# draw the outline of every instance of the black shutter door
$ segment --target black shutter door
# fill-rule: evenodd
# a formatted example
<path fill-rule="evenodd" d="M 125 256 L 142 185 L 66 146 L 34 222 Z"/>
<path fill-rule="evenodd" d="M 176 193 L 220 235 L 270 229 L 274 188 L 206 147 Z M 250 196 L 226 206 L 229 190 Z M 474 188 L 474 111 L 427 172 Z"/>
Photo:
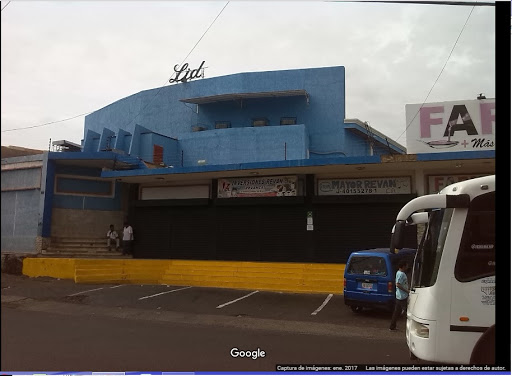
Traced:
<path fill-rule="evenodd" d="M 170 239 L 171 219 L 168 207 L 136 207 L 134 210 L 133 220 L 134 240 L 134 258 L 160 258 L 164 259 L 171 258 L 170 252 L 171 248 Z"/>
<path fill-rule="evenodd" d="M 315 262 L 345 262 L 352 251 L 375 248 L 387 248 L 390 244 L 391 231 L 397 215 L 403 204 L 366 203 L 351 204 L 330 204 L 316 205 L 314 212 L 314 224 Z M 409 232 L 407 246 L 415 246 L 411 241 L 415 233 Z"/>
<path fill-rule="evenodd" d="M 306 261 L 307 252 L 306 241 L 306 211 L 303 206 L 264 206 L 261 211 L 262 215 L 261 220 L 261 257 L 262 261 L 299 262 Z"/>
<path fill-rule="evenodd" d="M 257 206 L 218 206 L 216 209 L 216 219 L 213 225 L 216 230 L 216 258 L 219 260 L 232 260 L 255 261 L 260 260 L 259 230 L 260 216 L 260 208 Z"/>
<path fill-rule="evenodd" d="M 212 208 L 204 206 L 176 206 L 170 208 L 171 228 L 170 238 L 171 250 L 171 258 L 176 259 L 199 259 L 204 260 L 215 259 L 215 243 L 213 237 L 213 228 L 214 224 L 211 216 Z"/>

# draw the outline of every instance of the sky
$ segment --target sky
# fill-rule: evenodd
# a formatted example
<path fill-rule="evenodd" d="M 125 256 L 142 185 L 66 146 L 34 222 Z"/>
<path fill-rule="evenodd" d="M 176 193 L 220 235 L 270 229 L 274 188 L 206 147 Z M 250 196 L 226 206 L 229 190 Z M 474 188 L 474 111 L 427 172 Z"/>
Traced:
<path fill-rule="evenodd" d="M 339 66 L 345 66 L 346 117 L 366 121 L 375 129 L 406 146 L 405 104 L 412 104 L 474 99 L 482 92 L 487 98 L 495 98 L 495 8 L 488 6 L 465 6 L 304 1 L 91 1 L 1 1 L 1 144 L 48 150 L 51 140 L 66 140 L 79 144 L 83 137 L 84 115 L 141 91 L 170 85 L 168 81 L 174 74 L 174 65 L 186 62 L 193 68 L 206 61 L 205 78 L 248 72 Z"/>

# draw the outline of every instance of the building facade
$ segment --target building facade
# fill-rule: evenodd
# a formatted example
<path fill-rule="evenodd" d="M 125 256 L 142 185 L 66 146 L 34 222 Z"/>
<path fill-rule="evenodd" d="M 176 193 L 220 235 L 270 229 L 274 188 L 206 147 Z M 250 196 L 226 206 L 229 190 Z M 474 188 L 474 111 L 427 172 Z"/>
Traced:
<path fill-rule="evenodd" d="M 162 88 L 144 91 L 119 100 L 87 116 L 81 146 L 62 152 L 45 153 L 44 204 L 40 235 L 48 243 L 64 237 L 103 237 L 111 223 L 120 230 L 125 219 L 131 223 L 135 232 L 134 258 L 344 263 L 353 250 L 389 246 L 391 227 L 400 208 L 413 197 L 437 191 L 452 180 L 495 173 L 494 142 L 470 141 L 476 137 L 467 116 L 482 138 L 491 139 L 495 133 L 493 100 L 475 103 L 478 117 L 469 102 L 436 104 L 428 111 L 411 105 L 407 107 L 407 145 L 419 138 L 426 149 L 408 153 L 405 148 L 360 120 L 345 118 L 345 67 L 330 67 L 281 71 L 244 73 L 207 79 L 187 80 Z M 417 241 L 416 231 L 411 231 L 408 245 L 414 247 Z M 464 141 L 475 148 L 461 147 Z M 440 148 L 456 142 L 454 148 Z M 461 104 L 468 110 L 465 116 Z"/>

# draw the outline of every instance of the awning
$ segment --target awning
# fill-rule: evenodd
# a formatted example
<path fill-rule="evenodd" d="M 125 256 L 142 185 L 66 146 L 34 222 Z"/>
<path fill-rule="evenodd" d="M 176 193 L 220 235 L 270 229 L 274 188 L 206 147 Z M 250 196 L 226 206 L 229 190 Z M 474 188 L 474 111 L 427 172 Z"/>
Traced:
<path fill-rule="evenodd" d="M 238 93 L 222 94 L 216 95 L 191 98 L 180 99 L 181 102 L 196 104 L 201 104 L 219 102 L 223 101 L 238 100 L 248 99 L 263 98 L 285 97 L 304 96 L 308 102 L 309 100 L 309 96 L 306 90 L 287 90 L 283 91 L 262 92 L 242 93 Z"/>

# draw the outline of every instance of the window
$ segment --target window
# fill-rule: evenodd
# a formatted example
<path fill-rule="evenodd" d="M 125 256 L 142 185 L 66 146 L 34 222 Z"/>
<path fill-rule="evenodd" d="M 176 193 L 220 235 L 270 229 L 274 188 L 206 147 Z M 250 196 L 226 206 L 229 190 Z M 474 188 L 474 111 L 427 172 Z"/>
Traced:
<path fill-rule="evenodd" d="M 462 282 L 467 282 L 489 276 L 495 275 L 495 193 L 491 192 L 477 197 L 471 202 L 455 267 L 455 275 L 456 279 Z"/>
<path fill-rule="evenodd" d="M 297 124 L 297 118 L 295 117 L 282 117 L 280 121 L 280 125 L 293 125 Z"/>
<path fill-rule="evenodd" d="M 108 197 L 113 197 L 114 193 L 114 189 L 113 182 L 108 180 L 103 180 L 91 178 L 63 175 L 57 175 L 55 178 L 55 194 L 61 194 L 85 196 Z"/>
<path fill-rule="evenodd" d="M 429 221 L 421 242 L 419 248 L 415 266 L 415 274 L 413 284 L 414 287 L 428 287 L 432 286 L 436 283 L 441 258 L 443 254 L 444 246 L 454 209 L 450 208 L 445 209 L 433 210 L 429 215 Z"/>
<path fill-rule="evenodd" d="M 154 144 L 153 147 L 153 163 L 155 164 L 159 164 L 163 163 L 163 151 L 164 151 L 162 146 Z"/>
<path fill-rule="evenodd" d="M 222 129 L 231 128 L 231 122 L 227 121 L 218 121 L 216 122 L 215 123 L 215 129 Z"/>
<path fill-rule="evenodd" d="M 348 274 L 371 275 L 376 275 L 383 276 L 387 275 L 387 270 L 385 261 L 383 257 L 371 256 L 354 256 L 351 260 L 347 272 Z"/>
<path fill-rule="evenodd" d="M 253 119 L 252 120 L 252 126 L 256 127 L 257 126 L 268 126 L 269 124 L 269 120 L 266 118 L 255 118 Z"/>

